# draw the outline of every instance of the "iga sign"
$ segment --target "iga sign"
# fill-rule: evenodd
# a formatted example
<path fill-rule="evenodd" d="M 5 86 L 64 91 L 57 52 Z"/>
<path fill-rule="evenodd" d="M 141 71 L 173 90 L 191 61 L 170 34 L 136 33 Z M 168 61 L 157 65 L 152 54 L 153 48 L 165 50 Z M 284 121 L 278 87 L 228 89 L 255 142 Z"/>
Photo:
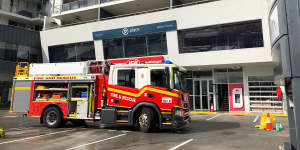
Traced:
<path fill-rule="evenodd" d="M 160 22 L 159 23 L 149 24 L 137 26 L 127 27 L 109 30 L 108 30 L 93 32 L 93 38 L 94 40 L 109 39 L 122 37 L 129 36 L 140 35 L 158 32 L 164 32 L 172 30 L 177 30 L 177 24 L 175 20 L 172 21 Z"/>

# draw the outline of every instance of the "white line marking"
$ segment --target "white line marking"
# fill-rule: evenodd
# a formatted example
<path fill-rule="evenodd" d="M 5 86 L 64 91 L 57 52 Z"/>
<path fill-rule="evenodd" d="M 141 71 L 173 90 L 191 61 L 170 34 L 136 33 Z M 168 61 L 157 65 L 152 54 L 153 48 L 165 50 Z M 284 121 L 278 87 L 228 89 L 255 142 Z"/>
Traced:
<path fill-rule="evenodd" d="M 259 118 L 261 116 L 257 115 L 255 119 L 254 118 L 253 122 L 256 122 Z"/>
<path fill-rule="evenodd" d="M 21 130 L 32 129 L 34 127 L 20 127 L 18 128 L 11 128 L 7 129 L 9 131 L 18 130 L 16 131 Z"/>
<path fill-rule="evenodd" d="M 122 134 L 115 136 L 101 140 L 89 143 L 77 146 L 72 148 L 67 149 L 65 150 L 70 150 L 79 148 L 89 145 L 93 144 L 98 143 L 112 139 L 126 135 L 127 134 Z"/>
<path fill-rule="evenodd" d="M 0 145 L 5 144 L 16 142 L 22 141 L 29 140 L 40 137 L 51 135 L 55 134 L 62 133 L 70 131 L 73 131 L 74 129 L 70 130 L 68 130 L 56 132 L 42 135 L 30 137 L 16 140 L 9 141 L 0 143 Z"/>
<path fill-rule="evenodd" d="M 170 149 L 170 150 L 174 150 L 192 141 L 194 140 L 192 139 L 190 139 L 186 141 Z"/>
<path fill-rule="evenodd" d="M 219 116 L 219 114 L 218 114 L 210 118 L 205 119 L 207 120 L 207 121 L 215 118 Z"/>
<path fill-rule="evenodd" d="M 0 117 L 5 118 L 12 118 L 17 116 L 0 116 Z"/>

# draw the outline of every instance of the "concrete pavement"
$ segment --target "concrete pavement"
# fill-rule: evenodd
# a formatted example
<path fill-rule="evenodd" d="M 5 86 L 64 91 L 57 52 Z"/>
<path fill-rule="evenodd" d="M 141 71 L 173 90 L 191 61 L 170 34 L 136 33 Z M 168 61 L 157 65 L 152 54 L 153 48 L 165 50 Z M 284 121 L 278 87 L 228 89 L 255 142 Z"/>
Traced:
<path fill-rule="evenodd" d="M 225 115 L 220 113 L 216 114 L 192 115 L 192 123 L 190 127 L 183 130 L 176 131 L 168 130 L 163 130 L 153 133 L 142 133 L 130 127 L 111 126 L 101 129 L 94 127 L 86 128 L 84 127 L 68 125 L 62 128 L 54 129 L 47 128 L 39 124 L 39 118 L 31 118 L 13 117 L 5 110 L 0 110 L 0 126 L 4 127 L 6 131 L 6 138 L 0 138 L 0 149 L 11 150 L 25 149 L 36 150 L 44 150 L 53 149 L 62 150 L 83 149 L 87 150 L 114 149 L 146 149 L 172 149 L 170 150 L 179 149 L 209 149 L 238 150 L 242 149 L 251 150 L 257 149 L 272 150 L 276 149 L 286 141 L 288 141 L 287 117 L 276 117 L 282 123 L 285 128 L 282 132 L 268 131 L 262 131 L 254 128 L 254 125 L 258 124 L 259 120 L 254 123 L 256 116 L 235 116 Z"/>

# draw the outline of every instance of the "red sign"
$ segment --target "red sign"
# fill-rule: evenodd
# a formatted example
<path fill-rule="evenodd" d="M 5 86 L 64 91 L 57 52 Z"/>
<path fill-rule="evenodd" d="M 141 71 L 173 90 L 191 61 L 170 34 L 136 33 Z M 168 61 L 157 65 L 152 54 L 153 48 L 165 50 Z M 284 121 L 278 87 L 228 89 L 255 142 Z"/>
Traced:
<path fill-rule="evenodd" d="M 155 56 L 153 57 L 147 57 L 133 58 L 117 59 L 113 60 L 109 60 L 110 63 L 115 64 L 162 64 L 163 58 L 163 56 Z"/>

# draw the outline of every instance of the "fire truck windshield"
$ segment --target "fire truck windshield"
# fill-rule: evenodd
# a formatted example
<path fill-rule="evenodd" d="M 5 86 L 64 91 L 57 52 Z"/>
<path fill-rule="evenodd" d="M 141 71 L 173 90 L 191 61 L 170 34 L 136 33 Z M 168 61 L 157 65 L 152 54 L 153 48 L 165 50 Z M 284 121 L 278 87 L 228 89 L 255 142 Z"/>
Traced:
<path fill-rule="evenodd" d="M 173 81 L 174 89 L 181 90 L 182 90 L 182 85 L 179 68 L 175 68 L 174 66 L 173 71 Z"/>

